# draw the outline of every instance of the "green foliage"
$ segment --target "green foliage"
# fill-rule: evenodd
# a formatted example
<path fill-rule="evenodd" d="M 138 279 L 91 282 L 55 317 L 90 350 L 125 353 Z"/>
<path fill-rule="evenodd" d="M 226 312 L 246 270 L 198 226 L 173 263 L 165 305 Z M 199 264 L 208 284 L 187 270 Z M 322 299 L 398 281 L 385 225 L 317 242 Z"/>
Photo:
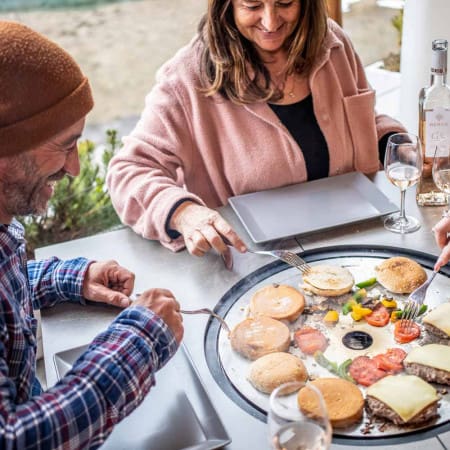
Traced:
<path fill-rule="evenodd" d="M 392 52 L 387 56 L 383 59 L 383 63 L 384 69 L 399 72 L 400 70 L 400 51 L 402 43 L 403 14 L 403 9 L 400 9 L 398 13 L 391 19 L 391 23 L 397 31 L 397 41 L 399 48 L 399 52 L 393 53 Z"/>
<path fill-rule="evenodd" d="M 402 39 L 403 16 L 403 9 L 401 9 L 398 14 L 394 16 L 391 20 L 391 22 L 394 27 L 397 31 L 398 37 L 397 35 L 398 43 L 399 47 L 401 47 Z"/>
<path fill-rule="evenodd" d="M 80 163 L 80 174 L 76 177 L 66 177 L 57 183 L 53 196 L 50 200 L 46 214 L 41 216 L 30 216 L 19 218 L 25 226 L 28 251 L 32 257 L 35 248 L 86 236 L 110 229 L 121 223 L 112 205 L 105 185 L 106 171 L 109 161 L 120 146 L 116 130 L 107 130 L 107 142 L 101 156 L 101 162 L 98 162 L 99 152 L 94 143 L 88 140 L 80 142 L 78 146 Z"/>

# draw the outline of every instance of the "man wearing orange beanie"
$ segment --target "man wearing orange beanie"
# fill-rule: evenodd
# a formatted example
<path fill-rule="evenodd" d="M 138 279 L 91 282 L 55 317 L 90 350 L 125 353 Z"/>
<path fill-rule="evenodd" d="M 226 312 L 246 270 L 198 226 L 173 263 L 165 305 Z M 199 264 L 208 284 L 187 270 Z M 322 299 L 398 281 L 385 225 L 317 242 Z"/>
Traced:
<path fill-rule="evenodd" d="M 30 29 L 17 23 L 0 21 L 0 449 L 86 449 L 99 447 L 115 425 L 139 405 L 154 383 L 154 373 L 165 364 L 175 352 L 183 334 L 179 304 L 168 290 L 156 289 L 147 290 L 130 306 L 129 296 L 134 287 L 134 275 L 113 261 L 95 262 L 81 258 L 65 261 L 54 258 L 43 261 L 26 261 L 24 229 L 14 216 L 44 212 L 56 181 L 67 175 L 76 176 L 79 172 L 77 141 L 84 127 L 85 117 L 94 105 L 88 81 L 72 57 L 56 44 Z M 83 302 L 87 299 L 126 307 L 105 331 L 94 339 L 88 350 L 60 382 L 43 393 L 35 375 L 36 353 L 36 322 L 32 310 L 66 301 Z"/>

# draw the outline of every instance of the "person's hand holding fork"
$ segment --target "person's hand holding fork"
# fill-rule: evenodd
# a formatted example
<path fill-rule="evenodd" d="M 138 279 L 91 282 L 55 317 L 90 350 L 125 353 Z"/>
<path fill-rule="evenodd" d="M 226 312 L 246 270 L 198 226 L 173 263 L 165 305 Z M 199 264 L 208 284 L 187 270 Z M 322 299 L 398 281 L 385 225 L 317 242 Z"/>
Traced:
<path fill-rule="evenodd" d="M 450 241 L 449 237 L 450 233 L 450 217 L 444 216 L 432 229 L 437 244 L 441 250 L 441 252 L 435 265 L 434 270 L 438 271 L 443 265 L 447 264 L 450 260 Z"/>
<path fill-rule="evenodd" d="M 245 244 L 231 226 L 218 212 L 207 207 L 190 201 L 185 201 L 179 206 L 172 215 L 169 226 L 180 233 L 184 239 L 186 247 L 190 254 L 197 256 L 203 256 L 212 249 L 216 250 L 223 257 L 224 261 L 231 260 L 231 255 L 229 245 L 235 247 L 239 252 L 244 253 L 247 249 Z"/>

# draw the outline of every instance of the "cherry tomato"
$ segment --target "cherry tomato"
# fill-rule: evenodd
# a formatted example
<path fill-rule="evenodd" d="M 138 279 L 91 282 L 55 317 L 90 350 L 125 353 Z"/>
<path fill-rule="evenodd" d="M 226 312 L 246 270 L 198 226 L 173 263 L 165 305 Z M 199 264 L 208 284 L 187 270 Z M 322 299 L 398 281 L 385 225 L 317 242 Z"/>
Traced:
<path fill-rule="evenodd" d="M 388 324 L 390 319 L 390 315 L 388 311 L 382 304 L 378 304 L 374 309 L 371 314 L 365 316 L 366 321 L 371 325 L 374 326 L 378 327 L 382 327 Z"/>
<path fill-rule="evenodd" d="M 397 342 L 402 343 L 407 343 L 419 337 L 421 332 L 420 333 L 420 328 L 416 323 L 409 321 L 404 320 L 400 320 L 395 323 L 394 333 L 394 337 Z"/>

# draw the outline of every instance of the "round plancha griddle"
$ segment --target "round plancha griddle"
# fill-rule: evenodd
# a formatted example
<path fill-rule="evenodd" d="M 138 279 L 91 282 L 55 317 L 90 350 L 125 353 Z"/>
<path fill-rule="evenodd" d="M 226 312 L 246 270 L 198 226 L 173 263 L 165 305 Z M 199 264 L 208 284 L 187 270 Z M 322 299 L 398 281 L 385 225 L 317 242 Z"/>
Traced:
<path fill-rule="evenodd" d="M 218 321 L 210 319 L 206 328 L 204 344 L 206 361 L 215 380 L 228 397 L 244 410 L 259 420 L 266 421 L 269 396 L 256 390 L 247 379 L 249 369 L 251 362 L 242 357 L 232 350 L 228 337 L 220 327 Z M 340 322 L 334 327 L 327 327 L 320 318 L 324 315 L 311 312 L 311 308 L 307 308 L 308 313 L 304 314 L 290 327 L 292 331 L 305 324 L 319 328 L 328 338 L 331 344 L 324 353 L 329 359 L 339 363 L 349 358 L 354 358 L 361 355 L 373 356 L 385 352 L 388 348 L 399 347 L 409 352 L 413 346 L 428 344 L 432 338 L 424 331 L 421 338 L 408 344 L 397 344 L 393 337 L 393 324 L 380 328 L 370 326 L 363 321 L 355 322 L 348 316 L 340 315 Z M 450 388 L 440 385 L 434 385 L 442 397 L 439 403 L 439 417 L 419 426 L 397 426 L 381 419 L 370 418 L 366 411 L 360 424 L 343 429 L 335 429 L 333 435 L 335 442 L 360 445 L 362 437 L 366 439 L 367 445 L 385 445 L 426 438 L 450 429 Z M 375 276 L 374 268 L 385 259 L 394 256 L 404 256 L 416 260 L 428 273 L 432 270 L 436 258 L 428 254 L 399 248 L 379 246 L 335 246 L 304 252 L 301 256 L 310 264 L 331 264 L 346 267 L 352 272 L 356 283 Z M 247 307 L 254 292 L 272 283 L 292 285 L 297 288 L 302 284 L 301 272 L 280 261 L 275 261 L 258 269 L 235 284 L 220 300 L 215 308 L 215 312 L 223 316 L 231 328 L 248 316 Z M 439 273 L 428 291 L 426 301 L 430 309 L 450 299 L 450 269 L 446 267 Z M 290 352 L 302 358 L 311 378 L 324 377 L 334 376 L 315 362 L 313 357 L 302 355 L 298 349 L 291 345 Z M 386 294 L 396 299 L 401 307 L 407 296 L 389 293 L 378 284 L 373 287 L 373 294 Z M 307 305 L 312 306 L 325 301 L 324 305 L 330 306 L 326 299 L 306 295 Z M 337 298 L 337 310 L 347 298 Z M 348 344 L 348 333 L 351 333 L 353 346 Z M 360 346 L 355 344 L 355 339 L 360 336 Z M 364 395 L 365 389 L 358 385 Z"/>

